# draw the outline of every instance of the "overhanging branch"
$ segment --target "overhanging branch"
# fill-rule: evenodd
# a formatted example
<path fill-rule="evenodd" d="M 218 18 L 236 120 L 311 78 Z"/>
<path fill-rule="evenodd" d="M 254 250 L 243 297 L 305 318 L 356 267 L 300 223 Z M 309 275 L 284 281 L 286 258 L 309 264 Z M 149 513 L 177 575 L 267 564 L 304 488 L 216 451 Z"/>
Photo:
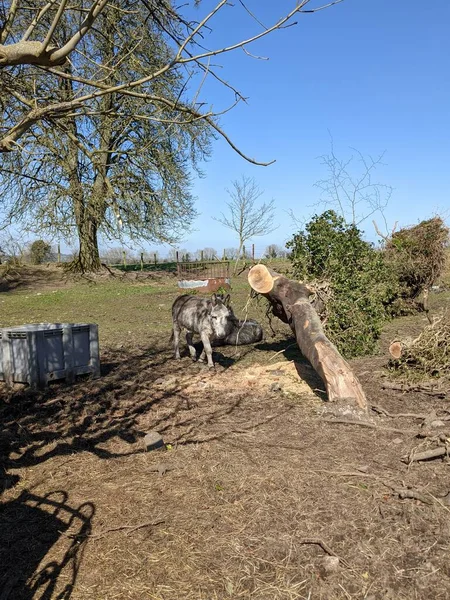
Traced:
<path fill-rule="evenodd" d="M 164 9 L 185 31 L 184 39 L 179 35 L 170 34 L 173 42 L 178 46 L 169 60 L 159 68 L 140 78 L 121 82 L 112 86 L 69 75 L 53 67 L 62 65 L 84 37 L 93 27 L 96 20 L 108 4 L 108 0 L 94 0 L 87 13 L 83 9 L 71 7 L 66 4 L 67 0 L 50 0 L 39 11 L 22 37 L 18 42 L 8 44 L 0 43 L 0 67 L 4 67 L 29 64 L 44 68 L 57 76 L 83 83 L 96 89 L 69 102 L 65 102 L 34 108 L 17 123 L 11 127 L 0 141 L 0 152 L 9 152 L 18 146 L 18 140 L 38 121 L 47 118 L 58 119 L 92 101 L 108 95 L 119 94 L 134 96 L 170 106 L 171 101 L 161 97 L 157 98 L 138 90 L 181 65 L 193 64 L 204 72 L 205 77 L 210 74 L 237 94 L 239 99 L 245 98 L 229 84 L 219 77 L 206 65 L 202 61 L 211 57 L 231 52 L 239 48 L 248 53 L 247 46 L 277 30 L 280 30 L 293 23 L 292 18 L 295 14 L 305 12 L 313 13 L 344 1 L 336 0 L 309 10 L 305 10 L 312 0 L 297 0 L 296 5 L 284 16 L 268 27 L 262 25 L 262 31 L 230 45 L 214 49 L 204 49 L 196 53 L 192 52 L 192 48 L 201 49 L 197 40 L 202 37 L 202 30 L 209 27 L 210 21 L 228 4 L 228 0 L 220 0 L 210 12 L 195 25 L 187 22 L 169 6 L 164 5 Z M 261 162 L 251 158 L 241 151 L 217 123 L 211 113 L 204 114 L 192 107 L 176 102 L 171 105 L 173 110 L 187 114 L 196 119 L 202 119 L 219 135 L 243 158 L 252 164 L 267 166 L 276 161 Z M 51 44 L 62 21 L 64 13 L 70 10 L 78 11 L 78 18 L 84 17 L 76 32 L 60 48 L 54 48 Z M 41 26 L 44 15 L 52 10 L 54 15 L 43 41 L 28 40 L 32 33 L 36 31 L 37 25 Z M 1 34 L 0 41 L 4 42 L 12 25 L 17 0 L 12 0 L 10 14 Z M 159 8 L 155 9 L 146 1 L 142 0 L 149 13 L 148 18 L 157 24 L 159 18 L 157 14 Z M 241 2 L 247 12 L 247 7 Z"/>

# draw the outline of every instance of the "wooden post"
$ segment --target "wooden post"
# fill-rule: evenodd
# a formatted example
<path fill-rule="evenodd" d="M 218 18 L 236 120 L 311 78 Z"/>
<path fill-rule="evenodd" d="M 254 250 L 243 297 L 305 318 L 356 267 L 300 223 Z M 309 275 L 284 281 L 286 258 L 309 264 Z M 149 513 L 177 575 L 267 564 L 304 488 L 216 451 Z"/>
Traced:
<path fill-rule="evenodd" d="M 283 276 L 270 270 L 265 265 L 259 264 L 251 268 L 248 275 L 250 286 L 257 292 L 268 298 L 272 305 L 273 314 L 289 325 L 295 334 L 300 350 L 309 361 L 325 383 L 329 401 L 345 401 L 357 404 L 359 408 L 367 411 L 367 401 L 361 385 L 348 364 L 335 347 L 325 335 L 319 316 L 309 301 L 312 290 L 305 284 L 290 280 Z"/>
<path fill-rule="evenodd" d="M 201 261 L 205 260 L 204 259 L 204 252 L 205 251 L 201 250 Z"/>
<path fill-rule="evenodd" d="M 252 260 L 254 263 L 255 259 L 255 246 L 256 245 L 252 244 Z"/>
<path fill-rule="evenodd" d="M 127 265 L 126 258 L 126 254 L 125 250 L 122 250 L 123 262 L 124 267 L 128 266 Z"/>
<path fill-rule="evenodd" d="M 58 241 L 57 250 L 57 262 L 58 264 L 61 263 L 61 257 L 60 244 Z"/>
<path fill-rule="evenodd" d="M 144 256 L 143 252 L 141 252 L 140 259 L 140 263 L 141 271 L 143 271 L 144 267 Z"/>
<path fill-rule="evenodd" d="M 156 266 L 157 262 L 157 256 L 155 252 L 154 254 L 154 263 Z"/>
<path fill-rule="evenodd" d="M 178 264 L 179 260 L 179 253 L 177 249 L 176 254 L 176 261 Z"/>

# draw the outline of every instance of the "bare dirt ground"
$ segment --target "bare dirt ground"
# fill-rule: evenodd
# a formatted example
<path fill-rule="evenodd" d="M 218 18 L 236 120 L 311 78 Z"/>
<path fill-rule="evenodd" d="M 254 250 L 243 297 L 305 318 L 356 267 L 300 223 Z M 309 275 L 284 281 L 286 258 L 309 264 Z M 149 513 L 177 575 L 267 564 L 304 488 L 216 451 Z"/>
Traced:
<path fill-rule="evenodd" d="M 0 292 L 6 292 L 14 290 L 41 290 L 50 287 L 60 287 L 68 284 L 68 280 L 65 276 L 63 269 L 55 265 L 27 267 L 23 265 L 19 267 L 5 264 L 0 266 Z"/>
<path fill-rule="evenodd" d="M 73 287 L 81 282 L 86 283 L 94 283 L 107 280 L 148 281 L 166 280 L 176 276 L 164 271 L 138 271 L 125 273 L 113 267 L 105 267 L 99 274 L 77 275 L 65 271 L 64 264 L 49 263 L 44 265 L 32 266 L 21 265 L 17 266 L 4 264 L 0 266 L 0 292 L 21 291 L 32 291 Z"/>
<path fill-rule="evenodd" d="M 408 465 L 401 459 L 415 448 L 434 448 L 436 435 L 450 438 L 449 397 L 384 389 L 387 343 L 393 336 L 422 328 L 423 315 L 392 322 L 383 337 L 381 355 L 351 361 L 375 410 L 371 412 L 373 427 L 328 422 L 321 380 L 292 347 L 293 340 L 286 328 L 252 348 L 215 348 L 217 367 L 213 373 L 186 358 L 174 362 L 166 336 L 147 337 L 145 345 L 132 338 L 122 345 L 103 345 L 101 379 L 79 379 L 73 387 L 59 382 L 38 393 L 17 385 L 13 392 L 0 388 L 0 596 L 1 600 L 48 599 L 255 600 L 324 599 L 417 600 L 450 598 L 450 472 L 447 458 Z M 142 440 L 148 430 L 159 431 L 167 448 L 145 453 Z M 430 412 L 442 425 L 430 425 Z"/>

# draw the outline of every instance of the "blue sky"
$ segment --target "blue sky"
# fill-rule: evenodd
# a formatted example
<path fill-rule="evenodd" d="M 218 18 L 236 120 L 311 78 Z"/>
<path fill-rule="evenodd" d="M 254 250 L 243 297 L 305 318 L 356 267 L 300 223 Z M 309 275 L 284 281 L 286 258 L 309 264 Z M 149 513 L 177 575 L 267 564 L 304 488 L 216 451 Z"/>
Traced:
<path fill-rule="evenodd" d="M 427 2 L 416 0 L 345 0 L 337 5 L 317 13 L 296 15 L 297 25 L 271 34 L 246 48 L 253 54 L 268 57 L 268 60 L 255 60 L 240 50 L 214 58 L 218 73 L 249 99 L 220 117 L 220 125 L 243 152 L 260 161 L 276 160 L 275 164 L 265 167 L 252 165 L 236 154 L 222 138 L 214 142 L 212 156 L 203 166 L 204 178 L 193 177 L 193 189 L 200 215 L 194 223 L 194 229 L 178 247 L 192 251 L 213 246 L 220 254 L 225 247 L 237 247 L 236 235 L 212 219 L 225 210 L 232 181 L 244 176 L 253 177 L 264 193 L 260 201 L 274 199 L 277 207 L 275 217 L 278 228 L 268 236 L 253 239 L 258 257 L 270 243 L 283 245 L 298 228 L 288 213 L 292 211 L 300 223 L 325 210 L 319 204 L 320 192 L 313 184 L 328 176 L 318 157 L 330 152 L 330 134 L 337 156 L 344 159 L 352 155 L 351 146 L 365 155 L 377 156 L 384 152 L 383 166 L 378 167 L 374 179 L 394 189 L 384 216 L 391 228 L 397 220 L 400 226 L 407 226 L 438 213 L 448 220 L 450 215 L 450 2 L 446 0 Z M 204 40 L 205 46 L 214 49 L 234 43 L 260 31 L 260 27 L 245 14 L 238 0 L 219 12 Z M 247 4 L 264 24 L 270 25 L 292 8 L 295 0 L 247 0 Z M 202 88 L 199 98 L 218 111 L 227 108 L 234 99 L 224 87 L 211 81 Z M 188 18 L 201 18 L 216 4 L 216 0 L 203 0 L 197 9 L 184 5 Z M 361 226 L 370 241 L 377 239 L 370 219 Z M 144 249 L 167 255 L 170 247 L 153 244 Z M 318 6 L 317 0 L 311 0 L 309 7 Z M 191 97 L 197 89 L 192 81 Z"/>
<path fill-rule="evenodd" d="M 245 162 L 221 138 L 213 144 L 213 156 L 203 167 L 205 178 L 194 178 L 193 190 L 198 199 L 197 206 L 201 214 L 194 224 L 195 229 L 180 246 L 191 251 L 205 247 L 223 248 L 237 245 L 233 233 L 213 220 L 225 207 L 231 182 L 243 175 L 253 177 L 265 192 L 263 198 L 276 200 L 278 229 L 268 236 L 253 239 L 258 252 L 270 243 L 283 244 L 296 229 L 287 211 L 292 210 L 302 222 L 323 209 L 317 206 L 320 194 L 313 184 L 327 175 L 318 157 L 329 152 L 331 132 L 336 153 L 341 158 L 350 157 L 352 146 L 365 155 L 377 155 L 385 151 L 384 166 L 378 167 L 375 179 L 395 188 L 385 215 L 389 224 L 411 225 L 438 212 L 446 217 L 450 204 L 450 34 L 450 3 L 446 0 L 427 3 L 416 0 L 345 0 L 340 4 L 315 14 L 298 15 L 296 26 L 274 33 L 248 48 L 252 53 L 269 57 L 268 61 L 251 59 L 240 50 L 215 60 L 224 66 L 219 72 L 249 100 L 221 117 L 221 126 L 243 152 L 261 161 L 277 160 L 271 167 L 258 167 Z M 235 9 L 228 8 L 211 23 L 213 30 L 204 43 L 209 46 L 232 43 L 250 30 L 257 31 L 255 24 L 236 17 Z M 248 3 L 264 23 L 271 23 L 294 3 L 260 0 Z M 203 97 L 218 110 L 226 107 L 231 100 L 220 86 L 208 84 L 202 90 Z M 376 240 L 371 221 L 363 224 L 368 239 Z M 206 1 L 199 6 L 210 7 L 214 4 Z"/>

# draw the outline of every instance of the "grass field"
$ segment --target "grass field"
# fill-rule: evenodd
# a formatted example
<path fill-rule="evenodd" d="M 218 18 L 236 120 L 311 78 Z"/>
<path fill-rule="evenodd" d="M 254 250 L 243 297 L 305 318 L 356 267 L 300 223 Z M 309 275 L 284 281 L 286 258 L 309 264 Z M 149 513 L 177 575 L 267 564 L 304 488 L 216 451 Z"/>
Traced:
<path fill-rule="evenodd" d="M 107 345 L 124 344 L 131 343 L 145 346 L 155 335 L 159 340 L 163 334 L 170 338 L 171 329 L 170 310 L 172 302 L 180 293 L 175 274 L 167 276 L 162 272 L 155 276 L 143 274 L 141 279 L 133 279 L 117 277 L 96 281 L 80 279 L 76 282 L 62 280 L 61 269 L 44 267 L 35 270 L 45 274 L 39 279 L 45 283 L 45 287 L 28 285 L 0 294 L 0 326 L 13 326 L 25 323 L 54 322 L 98 322 L 101 342 Z M 246 311 L 249 317 L 261 318 L 265 312 L 265 306 L 255 300 L 250 300 L 250 289 L 244 278 L 239 277 L 232 280 L 233 302 L 236 313 L 243 316 Z M 275 267 L 285 267 L 284 262 L 275 263 Z"/>
<path fill-rule="evenodd" d="M 378 354 L 351 362 L 371 405 L 372 428 L 327 422 L 330 407 L 324 400 L 321 381 L 300 354 L 286 325 L 274 320 L 272 333 L 263 303 L 251 297 L 244 275 L 233 280 L 232 300 L 236 315 L 260 319 L 266 332 L 265 340 L 256 346 L 215 348 L 216 369 L 212 372 L 187 357 L 174 362 L 170 345 L 170 306 L 179 293 L 174 276 L 159 273 L 87 280 L 65 279 L 60 269 L 42 267 L 7 276 L 0 291 L 0 327 L 33 322 L 94 322 L 99 324 L 102 370 L 101 378 L 80 377 L 73 386 L 58 382 L 39 392 L 17 384 L 12 391 L 0 384 L 0 600 L 62 599 L 83 600 L 319 600 L 421 600 L 450 598 L 450 518 L 448 461 L 439 459 L 407 466 L 401 459 L 414 449 L 434 448 L 441 436 L 450 438 L 448 394 L 430 395 L 419 390 L 406 393 L 385 387 L 388 380 L 386 348 L 391 339 L 420 331 L 427 322 L 423 314 L 396 320 L 385 329 Z M 159 431 L 167 449 L 145 453 L 142 438 L 149 430 Z M 446 292 L 431 297 L 432 315 L 450 307 L 450 295 Z"/>

